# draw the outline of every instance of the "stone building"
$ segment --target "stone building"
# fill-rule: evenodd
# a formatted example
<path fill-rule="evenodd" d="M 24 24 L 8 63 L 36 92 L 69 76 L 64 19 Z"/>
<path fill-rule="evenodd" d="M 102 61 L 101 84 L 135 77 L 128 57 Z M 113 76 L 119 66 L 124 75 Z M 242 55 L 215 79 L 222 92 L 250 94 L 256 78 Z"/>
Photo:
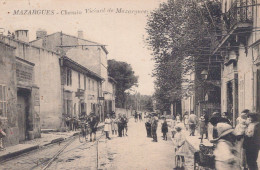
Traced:
<path fill-rule="evenodd" d="M 18 107 L 21 111 L 26 110 L 25 112 L 29 115 L 33 113 L 35 122 L 30 118 L 25 118 L 30 125 L 26 125 L 27 127 L 31 127 L 27 130 L 30 131 L 32 126 L 38 126 L 42 128 L 52 128 L 57 129 L 61 127 L 62 123 L 62 112 L 61 89 L 60 66 L 59 61 L 60 55 L 56 53 L 46 49 L 37 47 L 29 44 L 29 32 L 26 30 L 17 30 L 15 33 L 15 37 L 1 36 L 1 40 L 11 46 L 15 47 L 14 54 L 17 58 L 17 71 Z M 27 107 L 28 103 L 31 103 L 31 107 Z M 35 134 L 35 137 L 39 136 L 39 134 Z"/>
<path fill-rule="evenodd" d="M 7 135 L 4 139 L 4 146 L 15 145 L 22 141 L 35 138 L 40 137 L 40 122 L 39 113 L 40 109 L 39 100 L 39 88 L 34 83 L 34 64 L 28 61 L 15 56 L 15 52 L 16 48 L 7 44 L 2 41 L 0 41 L 0 103 L 0 118 L 3 123 L 3 128 Z"/>
<path fill-rule="evenodd" d="M 235 120 L 244 109 L 248 109 L 252 111 L 260 111 L 260 58 L 260 36 L 257 32 L 260 25 L 260 9 L 259 1 L 247 0 L 233 1 L 223 0 L 222 5 L 223 19 L 222 38 L 220 42 L 213 52 L 213 54 L 220 51 L 224 61 L 222 65 L 221 93 L 221 106 L 222 112 L 226 111 L 230 114 L 233 124 L 235 124 Z"/>

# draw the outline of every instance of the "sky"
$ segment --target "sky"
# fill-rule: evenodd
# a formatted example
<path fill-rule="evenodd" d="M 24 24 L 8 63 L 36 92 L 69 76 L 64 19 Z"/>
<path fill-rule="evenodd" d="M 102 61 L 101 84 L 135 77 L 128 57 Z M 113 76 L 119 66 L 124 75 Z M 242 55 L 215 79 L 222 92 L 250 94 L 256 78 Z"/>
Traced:
<path fill-rule="evenodd" d="M 30 41 L 34 39 L 37 29 L 45 29 L 49 35 L 50 34 L 58 31 L 77 36 L 77 31 L 81 29 L 84 33 L 84 38 L 90 40 L 107 45 L 106 47 L 109 52 L 108 59 L 114 59 L 120 61 L 124 61 L 130 64 L 135 72 L 135 74 L 139 76 L 139 86 L 135 89 L 142 94 L 152 95 L 154 91 L 154 78 L 150 77 L 155 64 L 152 60 L 151 51 L 148 50 L 145 41 L 146 33 L 145 28 L 149 12 L 159 7 L 159 4 L 164 0 L 94 0 L 76 0 L 72 1 L 66 0 L 11 0 L 0 0 L 0 28 L 4 28 L 6 35 L 8 30 L 12 32 L 19 29 L 25 29 L 29 30 Z M 47 16 L 46 12 L 43 14 L 27 14 L 21 14 L 21 10 L 49 10 L 51 11 Z M 75 14 L 71 15 L 68 15 L 69 12 Z M 18 9 L 20 12 L 16 13 Z M 140 13 L 135 13 L 139 11 Z"/>

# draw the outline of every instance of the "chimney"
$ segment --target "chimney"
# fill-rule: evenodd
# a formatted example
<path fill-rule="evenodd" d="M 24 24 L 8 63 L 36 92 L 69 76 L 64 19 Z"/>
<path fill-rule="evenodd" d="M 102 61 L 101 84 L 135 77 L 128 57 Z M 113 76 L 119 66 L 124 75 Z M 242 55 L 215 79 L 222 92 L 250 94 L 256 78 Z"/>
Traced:
<path fill-rule="evenodd" d="M 82 29 L 81 31 L 80 29 L 78 32 L 78 38 L 83 39 L 84 38 L 83 33 Z"/>
<path fill-rule="evenodd" d="M 40 39 L 46 36 L 47 36 L 47 31 L 42 29 L 38 29 L 36 32 L 36 39 Z"/>
<path fill-rule="evenodd" d="M 15 33 L 15 39 L 28 43 L 29 43 L 29 31 L 27 30 L 16 30 Z"/>

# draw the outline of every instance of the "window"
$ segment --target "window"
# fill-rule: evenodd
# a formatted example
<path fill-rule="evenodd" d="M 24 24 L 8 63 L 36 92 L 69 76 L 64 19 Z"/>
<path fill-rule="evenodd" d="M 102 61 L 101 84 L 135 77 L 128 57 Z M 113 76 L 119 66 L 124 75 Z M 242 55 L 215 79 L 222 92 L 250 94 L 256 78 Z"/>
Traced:
<path fill-rule="evenodd" d="M 81 86 L 80 85 L 80 73 L 78 73 L 78 80 L 79 90 Z"/>
<path fill-rule="evenodd" d="M 71 69 L 67 69 L 67 86 L 71 86 L 72 84 L 72 73 Z"/>
<path fill-rule="evenodd" d="M 2 85 L 0 85 L 0 116 L 6 116 L 7 112 L 7 100 L 6 98 L 7 90 L 6 86 Z"/>
<path fill-rule="evenodd" d="M 86 90 L 86 76 L 84 76 L 84 90 Z"/>
<path fill-rule="evenodd" d="M 94 80 L 92 80 L 92 89 L 94 92 Z"/>
<path fill-rule="evenodd" d="M 88 79 L 88 88 L 90 91 L 90 87 L 91 83 L 90 85 L 90 79 Z"/>

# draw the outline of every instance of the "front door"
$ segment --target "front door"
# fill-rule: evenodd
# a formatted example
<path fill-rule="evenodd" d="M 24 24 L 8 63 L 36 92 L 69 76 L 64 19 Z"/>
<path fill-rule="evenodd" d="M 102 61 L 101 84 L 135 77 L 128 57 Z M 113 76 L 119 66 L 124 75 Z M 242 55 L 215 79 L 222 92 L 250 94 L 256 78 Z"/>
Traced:
<path fill-rule="evenodd" d="M 26 97 L 21 95 L 18 95 L 17 102 L 18 119 L 19 135 L 19 141 L 22 141 L 26 140 L 26 136 L 27 126 L 26 124 L 27 120 L 27 115 L 26 111 L 27 105 Z"/>

